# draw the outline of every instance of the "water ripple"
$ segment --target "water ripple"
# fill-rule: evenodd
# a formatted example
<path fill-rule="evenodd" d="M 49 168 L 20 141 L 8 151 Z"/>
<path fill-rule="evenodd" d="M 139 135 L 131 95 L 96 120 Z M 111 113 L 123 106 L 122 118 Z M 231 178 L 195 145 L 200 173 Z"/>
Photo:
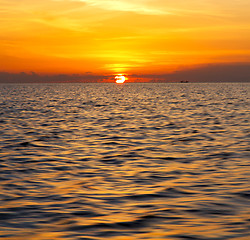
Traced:
<path fill-rule="evenodd" d="M 0 189 L 0 238 L 8 240 L 35 239 L 39 240 L 66 239 L 98 240 L 105 239 L 123 240 L 148 239 L 156 240 L 160 239 L 247 240 L 250 234 L 249 185 L 249 90 L 249 84 L 224 84 L 126 84 L 122 86 L 110 84 L 40 84 L 0 85 Z"/>

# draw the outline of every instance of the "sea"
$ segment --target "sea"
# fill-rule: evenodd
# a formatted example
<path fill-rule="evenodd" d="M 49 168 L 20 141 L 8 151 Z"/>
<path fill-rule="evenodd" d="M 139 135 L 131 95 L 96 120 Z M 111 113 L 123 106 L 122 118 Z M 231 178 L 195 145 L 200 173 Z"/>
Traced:
<path fill-rule="evenodd" d="M 76 240 L 135 240 L 139 239 L 158 240 L 162 239 L 173 240 L 250 240 L 250 143 L 250 129 L 249 124 L 250 114 L 250 83 L 127 83 L 123 84 L 107 83 L 53 83 L 49 84 L 0 84 L 0 240 L 57 240 L 61 239 Z"/>

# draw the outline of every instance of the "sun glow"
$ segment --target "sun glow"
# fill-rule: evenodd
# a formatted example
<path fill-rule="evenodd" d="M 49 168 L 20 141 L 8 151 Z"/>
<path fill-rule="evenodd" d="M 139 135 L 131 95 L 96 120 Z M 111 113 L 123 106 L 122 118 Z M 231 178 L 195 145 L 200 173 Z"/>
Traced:
<path fill-rule="evenodd" d="M 116 82 L 116 83 L 120 83 L 120 84 L 125 82 L 126 78 L 126 77 L 120 74 L 120 75 L 115 76 Z"/>
<path fill-rule="evenodd" d="M 192 78 L 201 76 L 201 68 L 218 65 L 218 69 L 228 74 L 222 65 L 234 65 L 238 69 L 238 65 L 249 65 L 250 59 L 250 31 L 248 31 L 250 24 L 250 0 L 244 0 L 231 1 L 225 0 L 218 1 L 212 0 L 203 1 L 193 0 L 189 1 L 153 0 L 41 0 L 34 1 L 30 0 L 0 0 L 0 63 L 0 82 L 10 82 L 15 80 L 5 74 L 21 74 L 20 82 L 28 81 L 23 73 L 30 75 L 34 81 L 48 81 L 34 74 L 49 75 L 58 75 L 58 79 L 49 81 L 65 81 L 60 79 L 70 79 L 66 81 L 94 81 L 118 83 L 129 83 L 141 81 L 179 81 L 183 79 Z"/>

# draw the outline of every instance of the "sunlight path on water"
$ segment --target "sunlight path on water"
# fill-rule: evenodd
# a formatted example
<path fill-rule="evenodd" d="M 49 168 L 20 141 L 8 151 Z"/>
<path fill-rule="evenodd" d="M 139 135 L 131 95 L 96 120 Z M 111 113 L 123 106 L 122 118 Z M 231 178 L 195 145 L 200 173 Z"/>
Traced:
<path fill-rule="evenodd" d="M 0 107 L 1 122 L 0 136 L 0 186 L 1 190 L 0 221 L 0 238 L 7 240 L 32 239 L 43 240 L 60 239 L 111 240 L 159 239 L 246 240 L 249 235 L 249 146 L 249 84 L 128 84 L 114 84 L 48 84 L 0 85 Z"/>

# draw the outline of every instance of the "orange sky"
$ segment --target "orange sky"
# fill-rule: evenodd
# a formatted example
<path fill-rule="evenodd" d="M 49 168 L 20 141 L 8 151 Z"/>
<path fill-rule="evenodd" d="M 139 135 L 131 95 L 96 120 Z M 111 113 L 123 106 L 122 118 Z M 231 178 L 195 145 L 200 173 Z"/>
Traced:
<path fill-rule="evenodd" d="M 61 73 L 81 73 L 90 72 L 96 74 L 114 74 L 118 73 L 131 74 L 146 74 L 165 73 L 195 65 L 217 63 L 250 62 L 250 0 L 175 0 L 61 0 L 0 0 L 0 71 L 13 72 Z"/>

